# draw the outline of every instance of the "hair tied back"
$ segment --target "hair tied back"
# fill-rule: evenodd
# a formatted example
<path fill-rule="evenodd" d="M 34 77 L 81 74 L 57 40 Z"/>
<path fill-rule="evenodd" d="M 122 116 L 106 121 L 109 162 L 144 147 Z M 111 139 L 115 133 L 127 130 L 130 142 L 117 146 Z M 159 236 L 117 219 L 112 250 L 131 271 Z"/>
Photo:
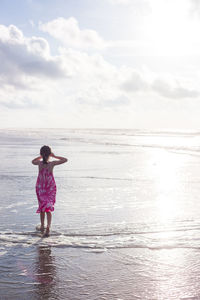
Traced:
<path fill-rule="evenodd" d="M 48 159 L 51 153 L 51 148 L 49 146 L 43 145 L 45 146 L 41 147 L 40 151 L 40 155 L 41 155 L 43 159 L 43 163 L 46 164 L 47 164 Z"/>

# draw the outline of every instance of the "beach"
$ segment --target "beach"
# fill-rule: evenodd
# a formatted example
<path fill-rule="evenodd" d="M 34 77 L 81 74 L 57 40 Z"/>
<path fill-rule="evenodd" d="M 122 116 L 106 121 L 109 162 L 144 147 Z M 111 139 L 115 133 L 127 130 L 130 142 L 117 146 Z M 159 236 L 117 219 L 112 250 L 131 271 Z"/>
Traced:
<path fill-rule="evenodd" d="M 103 300 L 146 300 L 200 299 L 200 160 L 200 132 L 152 131 L 118 129 L 0 129 L 1 162 L 0 167 L 1 204 L 0 213 L 0 300 L 33 299 Z M 68 163 L 54 167 L 54 175 L 57 186 L 57 192 L 55 210 L 53 214 L 51 234 L 49 238 L 42 238 L 35 229 L 39 222 L 39 216 L 36 212 L 38 206 L 35 191 L 35 185 L 38 173 L 37 166 L 31 165 L 31 160 L 39 154 L 40 146 L 49 145 L 55 155 L 67 157 Z"/>

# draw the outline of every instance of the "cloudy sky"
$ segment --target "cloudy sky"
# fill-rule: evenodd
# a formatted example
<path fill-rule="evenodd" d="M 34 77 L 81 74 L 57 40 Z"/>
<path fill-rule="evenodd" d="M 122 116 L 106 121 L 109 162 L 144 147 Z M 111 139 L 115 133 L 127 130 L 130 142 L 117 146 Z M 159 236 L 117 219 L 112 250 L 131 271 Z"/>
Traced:
<path fill-rule="evenodd" d="M 28 127 L 105 128 L 176 129 L 200 130 L 200 0 L 42 0 L 0 0 L 0 127 Z"/>

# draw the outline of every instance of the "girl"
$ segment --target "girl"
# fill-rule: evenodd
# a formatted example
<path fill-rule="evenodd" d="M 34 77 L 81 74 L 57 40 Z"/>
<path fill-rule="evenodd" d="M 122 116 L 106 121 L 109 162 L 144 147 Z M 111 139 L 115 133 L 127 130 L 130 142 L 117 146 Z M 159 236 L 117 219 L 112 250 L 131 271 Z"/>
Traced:
<path fill-rule="evenodd" d="M 56 198 L 56 185 L 53 174 L 53 169 L 55 165 L 63 164 L 68 161 L 68 159 L 60 156 L 56 156 L 51 152 L 51 148 L 48 146 L 43 146 L 40 150 L 40 156 L 32 160 L 32 164 L 38 165 L 39 169 L 36 185 L 36 192 L 39 206 L 36 212 L 40 213 L 40 217 L 41 225 L 40 230 L 44 235 L 42 236 L 49 236 L 50 227 L 51 225 L 51 221 L 52 217 L 51 212 L 54 211 L 54 206 Z M 44 229 L 45 211 L 47 216 L 47 225 L 46 232 L 44 233 Z M 58 159 L 53 161 L 49 162 L 50 157 Z M 44 159 L 41 161 L 39 160 Z"/>

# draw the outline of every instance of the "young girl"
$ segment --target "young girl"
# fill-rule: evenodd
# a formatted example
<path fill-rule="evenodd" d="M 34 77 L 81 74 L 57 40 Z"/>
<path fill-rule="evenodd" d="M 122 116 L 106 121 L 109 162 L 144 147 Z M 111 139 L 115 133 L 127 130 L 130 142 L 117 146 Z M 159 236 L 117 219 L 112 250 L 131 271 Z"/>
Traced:
<path fill-rule="evenodd" d="M 49 236 L 50 227 L 51 225 L 51 221 L 52 217 L 51 212 L 54 211 L 54 206 L 56 198 L 56 185 L 53 174 L 53 170 L 54 166 L 68 162 L 67 158 L 56 156 L 51 152 L 51 148 L 48 146 L 43 146 L 40 150 L 40 156 L 32 160 L 32 164 L 38 165 L 39 169 L 36 185 L 36 192 L 39 206 L 36 212 L 40 213 L 40 217 L 41 225 L 40 230 L 43 234 L 44 230 L 45 211 L 47 216 L 47 227 L 44 236 Z M 49 162 L 50 157 L 58 159 L 53 161 Z M 41 161 L 39 160 L 44 159 Z"/>

